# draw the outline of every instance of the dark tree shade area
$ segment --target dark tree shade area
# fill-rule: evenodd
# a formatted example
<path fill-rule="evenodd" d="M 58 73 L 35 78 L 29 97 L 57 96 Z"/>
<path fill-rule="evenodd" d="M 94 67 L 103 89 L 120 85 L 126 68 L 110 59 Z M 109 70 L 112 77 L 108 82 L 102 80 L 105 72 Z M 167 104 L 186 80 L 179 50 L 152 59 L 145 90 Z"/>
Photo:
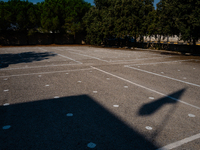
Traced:
<path fill-rule="evenodd" d="M 27 1 L 14 0 L 10 0 L 7 2 L 0 1 L 0 32 L 4 32 L 12 30 L 13 31 L 20 31 L 27 32 L 27 34 L 31 34 L 35 32 L 41 32 L 46 33 L 50 32 L 55 33 L 67 33 L 74 34 L 81 31 L 85 30 L 83 25 L 83 21 L 82 19 L 86 12 L 88 12 L 92 4 L 86 2 L 83 0 L 46 0 L 43 2 L 35 4 Z"/>
<path fill-rule="evenodd" d="M 43 2 L 35 4 L 27 1 L 11 0 L 7 2 L 0 1 L 0 32 L 15 31 L 22 32 L 26 32 L 27 36 L 36 32 L 45 33 L 66 33 L 74 35 L 79 32 L 87 33 L 86 39 L 88 43 L 92 44 L 99 45 L 107 40 L 114 39 L 127 39 L 124 41 L 130 41 L 130 37 L 142 41 L 143 41 L 143 36 L 162 35 L 165 37 L 175 35 L 179 36 L 180 40 L 191 42 L 195 45 L 200 38 L 200 0 L 161 0 L 157 5 L 157 10 L 153 6 L 154 0 L 94 0 L 95 6 L 91 6 L 91 4 L 86 2 L 83 0 L 46 0 Z"/>

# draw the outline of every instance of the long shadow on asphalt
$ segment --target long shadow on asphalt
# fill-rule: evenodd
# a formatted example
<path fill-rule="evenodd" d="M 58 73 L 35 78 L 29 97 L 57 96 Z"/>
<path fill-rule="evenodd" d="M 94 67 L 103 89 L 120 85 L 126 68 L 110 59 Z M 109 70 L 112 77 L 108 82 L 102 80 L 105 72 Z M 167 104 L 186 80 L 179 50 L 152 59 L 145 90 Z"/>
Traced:
<path fill-rule="evenodd" d="M 164 97 L 159 99 L 143 105 L 139 110 L 138 113 L 139 116 L 147 116 L 152 115 L 160 109 L 166 105 L 172 105 L 166 114 L 166 112 L 163 114 L 161 114 L 159 115 L 163 117 L 163 120 L 159 123 L 157 128 L 155 130 L 151 135 L 151 138 L 154 139 L 163 131 L 169 120 L 171 118 L 177 107 L 176 105 L 178 102 L 178 101 L 185 91 L 187 89 L 182 89 L 180 90 L 175 92 L 169 95 L 167 96 L 169 97 Z M 170 99 L 172 98 L 174 98 L 178 100 L 176 100 Z M 171 98 L 169 98 L 170 96 Z"/>
<path fill-rule="evenodd" d="M 49 59 L 49 57 L 52 57 L 56 55 L 56 54 L 48 52 L 39 53 L 31 52 L 23 52 L 25 53 L 11 54 L 0 54 L 0 70 L 1 68 L 5 68 L 7 67 L 11 64 L 25 63 L 29 63 L 35 61 L 40 61 L 45 59 Z"/>
<path fill-rule="evenodd" d="M 87 144 L 91 142 L 97 144 L 94 149 L 105 150 L 131 150 L 135 149 L 144 150 L 157 149 L 159 146 L 147 140 L 144 135 L 131 128 L 124 123 L 117 117 L 103 107 L 90 97 L 86 95 L 81 95 L 77 96 L 73 96 L 54 99 L 43 100 L 25 103 L 9 105 L 0 107 L 0 123 L 1 127 L 0 132 L 0 141 L 1 149 L 19 149 L 17 150 L 26 149 L 28 150 L 33 149 L 41 150 L 52 149 L 58 149 L 79 150 L 88 149 Z M 10 129 L 1 129 L 6 125 L 10 125 Z M 73 113 L 67 116 L 68 113 Z"/>

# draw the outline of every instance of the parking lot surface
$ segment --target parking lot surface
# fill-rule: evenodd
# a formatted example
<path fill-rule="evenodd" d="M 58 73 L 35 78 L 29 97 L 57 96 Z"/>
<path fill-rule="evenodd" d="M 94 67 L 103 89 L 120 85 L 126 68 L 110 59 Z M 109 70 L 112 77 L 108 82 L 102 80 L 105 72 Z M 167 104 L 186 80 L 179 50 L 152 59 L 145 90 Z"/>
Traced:
<path fill-rule="evenodd" d="M 1 150 L 15 149 L 19 150 L 24 149 L 37 149 L 41 150 L 48 149 L 74 150 L 81 149 L 114 150 L 131 150 L 135 149 L 142 150 L 163 150 L 168 149 L 181 150 L 185 149 L 190 150 L 200 150 L 200 58 L 197 56 L 184 56 L 172 53 L 168 53 L 160 51 L 142 50 L 133 50 L 101 48 L 86 46 L 53 46 L 49 47 L 41 46 L 34 46 L 32 47 L 4 47 L 0 48 L 0 146 Z"/>

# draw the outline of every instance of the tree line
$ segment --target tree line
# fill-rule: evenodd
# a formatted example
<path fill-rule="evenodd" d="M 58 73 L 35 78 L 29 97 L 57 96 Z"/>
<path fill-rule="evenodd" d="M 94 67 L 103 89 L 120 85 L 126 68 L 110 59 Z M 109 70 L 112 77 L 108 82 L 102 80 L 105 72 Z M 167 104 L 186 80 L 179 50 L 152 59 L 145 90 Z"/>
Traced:
<path fill-rule="evenodd" d="M 31 34 L 38 31 L 43 33 L 47 32 L 58 33 L 64 33 L 75 34 L 73 33 L 84 31 L 83 17 L 87 11 L 89 11 L 91 4 L 86 2 L 83 0 L 46 0 L 43 2 L 35 4 L 27 1 L 15 0 L 10 0 L 7 2 L 0 1 L 0 32 L 5 32 L 11 30 L 18 31 L 27 32 L 27 34 Z"/>
<path fill-rule="evenodd" d="M 154 36 L 161 35 L 165 37 L 175 35 L 179 36 L 181 40 L 192 42 L 195 46 L 197 41 L 198 41 L 200 37 L 200 0 L 161 0 L 157 5 L 157 9 L 153 7 L 154 0 L 94 0 L 95 6 L 91 6 L 91 4 L 86 2 L 83 0 L 46 0 L 43 2 L 35 4 L 27 1 L 14 0 L 10 0 L 7 2 L 0 1 L 0 32 L 5 32 L 9 30 L 24 31 L 28 34 L 31 34 L 35 32 L 40 32 L 65 33 L 74 34 L 78 32 L 83 32 L 87 33 L 86 39 L 88 43 L 92 44 L 99 45 L 107 40 L 112 38 L 119 39 L 119 38 L 126 39 L 133 37 L 136 39 L 140 38 L 141 42 L 144 36 Z"/>
<path fill-rule="evenodd" d="M 91 44 L 95 44 L 99 45 L 107 39 L 116 38 L 127 38 L 134 37 L 135 39 L 142 38 L 139 40 L 143 41 L 143 36 L 154 36 L 161 35 L 165 37 L 175 35 L 179 36 L 181 40 L 193 42 L 194 45 L 196 45 L 196 41 L 200 38 L 200 0 L 161 0 L 157 5 L 156 11 L 153 5 L 154 0 L 94 0 L 96 7 L 92 7 L 89 12 L 87 12 L 84 18 L 87 34 L 87 39 Z"/>

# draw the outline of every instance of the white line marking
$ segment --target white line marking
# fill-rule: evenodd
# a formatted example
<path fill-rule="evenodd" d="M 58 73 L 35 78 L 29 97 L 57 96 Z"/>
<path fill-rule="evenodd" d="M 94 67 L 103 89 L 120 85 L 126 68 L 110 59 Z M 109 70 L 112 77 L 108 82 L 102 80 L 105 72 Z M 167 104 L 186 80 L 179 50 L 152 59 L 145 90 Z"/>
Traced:
<path fill-rule="evenodd" d="M 78 64 L 64 64 L 60 65 L 47 65 L 41 66 L 27 67 L 15 68 L 5 69 L 1 69 L 0 71 L 7 70 L 11 70 L 24 69 L 29 69 L 36 68 L 49 67 L 62 66 L 75 65 L 80 65 Z"/>
<path fill-rule="evenodd" d="M 161 148 L 157 149 L 158 150 L 168 150 L 173 149 L 187 143 L 195 140 L 200 138 L 200 133 L 198 134 L 197 134 L 193 136 L 189 137 L 179 141 L 169 144 Z"/>
<path fill-rule="evenodd" d="M 184 60 L 170 61 L 160 62 L 150 63 L 138 64 L 126 65 L 127 66 L 131 66 L 144 65 L 148 65 L 157 64 L 170 63 L 174 63 L 186 61 L 196 60 L 194 59 L 187 59 L 189 60 Z"/>
<path fill-rule="evenodd" d="M 153 100 L 155 98 L 153 97 L 149 97 L 149 99 Z"/>
<path fill-rule="evenodd" d="M 93 93 L 97 93 L 97 91 L 93 91 Z"/>
<path fill-rule="evenodd" d="M 80 64 L 82 64 L 82 62 L 78 61 L 76 61 L 76 60 L 66 56 L 60 54 L 54 53 L 55 54 L 56 54 L 64 58 L 66 58 L 76 62 Z M 42 48 L 38 48 L 45 51 L 48 51 Z M 57 48 L 53 48 L 58 50 L 60 49 Z"/>
<path fill-rule="evenodd" d="M 152 130 L 153 128 L 149 126 L 144 127 L 148 130 Z"/>
<path fill-rule="evenodd" d="M 93 68 L 88 68 L 86 69 L 82 69 L 68 70 L 59 71 L 47 72 L 34 73 L 24 74 L 10 75 L 8 76 L 0 76 L 0 78 L 3 77 L 2 78 L 6 77 L 10 77 L 23 76 L 31 75 L 45 74 L 58 73 L 66 72 L 71 71 L 79 71 L 86 70 L 90 70 Z M 41 77 L 40 75 L 38 76 Z"/>
<path fill-rule="evenodd" d="M 80 64 L 82 64 L 82 62 L 78 61 L 75 60 L 69 57 L 59 54 L 56 55 L 58 55 L 65 58 L 69 59 L 76 62 Z"/>
<path fill-rule="evenodd" d="M 81 55 L 87 57 L 93 58 L 101 61 L 108 62 L 109 64 L 109 61 L 103 60 L 97 57 L 95 57 L 83 54 L 73 52 L 69 52 L 71 53 L 78 54 L 76 55 Z"/>
<path fill-rule="evenodd" d="M 54 99 L 58 99 L 59 97 L 60 96 L 55 96 Z"/>
<path fill-rule="evenodd" d="M 128 88 L 128 86 L 124 86 L 124 88 Z"/>
<path fill-rule="evenodd" d="M 166 97 L 176 101 L 180 101 L 179 102 L 195 108 L 200 110 L 200 107 L 198 107 L 196 106 L 183 101 L 167 95 L 162 93 L 146 87 L 138 84 L 131 81 L 118 76 L 105 71 L 92 66 L 91 67 L 96 70 L 97 70 L 106 74 L 108 74 L 119 79 L 123 80 L 124 81 L 132 84 L 145 89 L 153 92 Z"/>
<path fill-rule="evenodd" d="M 195 115 L 193 114 L 188 114 L 189 117 L 195 117 Z"/>
<path fill-rule="evenodd" d="M 72 113 L 68 113 L 67 115 L 66 113 L 66 116 L 71 117 L 74 115 Z"/>
<path fill-rule="evenodd" d="M 113 105 L 113 107 L 119 107 L 119 105 Z"/>
<path fill-rule="evenodd" d="M 10 128 L 11 126 L 10 125 L 5 125 L 7 126 L 3 126 L 2 130 L 3 128 L 5 130 Z"/>
<path fill-rule="evenodd" d="M 8 103 L 4 103 L 6 104 L 3 104 L 3 106 L 7 106 L 11 104 Z"/>
<path fill-rule="evenodd" d="M 148 71 L 136 68 L 127 66 L 125 67 L 129 68 L 134 69 L 139 71 L 151 74 L 162 77 L 166 78 L 180 82 L 191 85 L 195 86 L 200 87 L 200 85 L 199 85 L 192 83 L 184 81 L 170 77 L 162 75 Z"/>
<path fill-rule="evenodd" d="M 4 92 L 8 92 L 10 90 L 7 89 L 5 90 L 4 91 Z"/>

